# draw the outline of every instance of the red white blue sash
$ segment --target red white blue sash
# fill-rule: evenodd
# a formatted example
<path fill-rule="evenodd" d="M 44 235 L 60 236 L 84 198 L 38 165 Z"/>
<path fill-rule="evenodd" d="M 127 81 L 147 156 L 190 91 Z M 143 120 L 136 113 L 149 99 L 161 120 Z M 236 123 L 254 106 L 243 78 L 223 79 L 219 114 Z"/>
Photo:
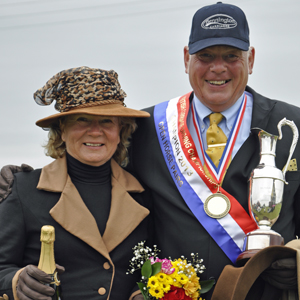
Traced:
<path fill-rule="evenodd" d="M 190 106 L 189 97 L 191 93 L 185 95 L 157 105 L 155 106 L 154 113 L 155 126 L 161 149 L 170 173 L 181 195 L 195 216 L 228 257 L 235 263 L 237 257 L 242 251 L 245 234 L 253 230 L 257 229 L 257 225 L 253 218 L 247 213 L 236 199 L 215 183 L 221 181 L 225 171 L 221 167 L 216 169 L 203 152 L 206 163 L 208 162 L 213 175 L 213 180 L 206 176 L 194 142 L 188 129 L 186 121 Z M 212 218 L 205 213 L 204 208 L 204 202 L 209 196 L 219 191 L 230 199 L 231 206 L 230 211 L 225 217 L 218 219 Z M 230 142 L 226 146 L 220 165 L 226 166 L 228 162 L 228 156 L 232 151 L 240 125 L 242 115 L 238 115 L 236 128 L 229 138 Z M 199 135 L 200 144 L 201 139 Z"/>

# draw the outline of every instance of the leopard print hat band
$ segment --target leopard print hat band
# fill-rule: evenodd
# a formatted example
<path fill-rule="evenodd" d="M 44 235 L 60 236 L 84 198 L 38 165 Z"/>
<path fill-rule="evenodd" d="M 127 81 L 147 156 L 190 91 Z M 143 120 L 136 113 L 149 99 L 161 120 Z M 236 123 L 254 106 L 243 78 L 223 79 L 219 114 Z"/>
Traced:
<path fill-rule="evenodd" d="M 60 113 L 43 119 L 36 122 L 39 127 L 49 127 L 53 121 L 63 115 L 67 114 L 88 113 L 88 114 L 136 117 L 149 117 L 148 113 L 132 109 L 125 107 L 124 99 L 127 95 L 121 88 L 118 78 L 118 74 L 112 70 L 108 71 L 100 69 L 89 68 L 84 66 L 61 71 L 55 75 L 41 88 L 34 93 L 34 99 L 38 105 L 49 105 L 56 100 L 55 107 Z"/>

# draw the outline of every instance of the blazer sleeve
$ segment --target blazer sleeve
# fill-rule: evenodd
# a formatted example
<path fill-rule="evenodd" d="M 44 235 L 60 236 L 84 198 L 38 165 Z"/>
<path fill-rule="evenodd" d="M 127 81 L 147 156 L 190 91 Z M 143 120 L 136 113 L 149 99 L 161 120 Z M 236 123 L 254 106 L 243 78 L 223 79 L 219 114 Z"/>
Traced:
<path fill-rule="evenodd" d="M 15 177 L 12 193 L 3 201 L 0 204 L 0 296 L 6 294 L 10 299 L 14 299 L 12 289 L 12 280 L 17 271 L 21 269 L 26 237 L 22 206 L 17 193 L 17 181 Z"/>

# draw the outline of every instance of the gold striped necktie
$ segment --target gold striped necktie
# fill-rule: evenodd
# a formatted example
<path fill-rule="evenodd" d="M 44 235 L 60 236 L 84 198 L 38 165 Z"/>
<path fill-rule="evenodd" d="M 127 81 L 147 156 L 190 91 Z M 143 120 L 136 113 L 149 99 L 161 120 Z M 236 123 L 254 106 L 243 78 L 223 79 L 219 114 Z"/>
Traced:
<path fill-rule="evenodd" d="M 220 113 L 213 113 L 209 115 L 210 125 L 207 131 L 206 137 L 207 137 L 207 148 L 206 152 L 211 159 L 217 168 L 218 166 L 221 158 L 225 147 L 226 146 L 227 138 L 223 131 L 222 130 L 218 125 L 221 121 L 223 117 L 224 116 Z"/>

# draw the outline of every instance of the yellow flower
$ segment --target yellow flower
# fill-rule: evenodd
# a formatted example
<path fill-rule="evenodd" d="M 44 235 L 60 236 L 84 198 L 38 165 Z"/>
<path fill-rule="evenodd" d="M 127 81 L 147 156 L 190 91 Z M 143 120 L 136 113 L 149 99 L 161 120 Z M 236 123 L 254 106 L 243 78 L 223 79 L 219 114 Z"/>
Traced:
<path fill-rule="evenodd" d="M 184 285 L 184 289 L 187 296 L 190 296 L 197 292 L 200 288 L 201 288 L 199 283 L 199 279 L 196 274 L 193 274 L 189 279 L 189 281 L 185 284 Z"/>
<path fill-rule="evenodd" d="M 181 279 L 180 275 L 176 273 L 173 277 L 173 282 L 172 286 L 173 285 L 176 287 L 182 287 L 182 285 L 180 281 Z"/>
<path fill-rule="evenodd" d="M 196 292 L 198 291 L 197 285 L 196 287 L 192 282 L 187 282 L 184 286 L 185 293 L 187 296 L 191 296 L 192 295 Z"/>
<path fill-rule="evenodd" d="M 155 288 L 159 286 L 159 282 L 157 278 L 155 276 L 151 276 L 148 280 L 147 286 L 150 288 Z"/>
<path fill-rule="evenodd" d="M 179 273 L 179 281 L 182 285 L 186 284 L 189 280 L 189 279 L 186 275 L 181 273 L 180 275 Z"/>
<path fill-rule="evenodd" d="M 159 272 L 159 273 L 155 275 L 160 282 L 164 282 L 165 281 L 167 276 L 165 276 L 167 275 L 161 272 Z"/>
<path fill-rule="evenodd" d="M 187 263 L 186 264 L 186 260 L 181 260 L 180 258 L 176 260 L 172 263 L 174 263 L 173 265 L 176 269 L 177 273 L 179 271 L 177 270 L 184 271 L 185 269 L 185 267 Z"/>
<path fill-rule="evenodd" d="M 186 274 L 187 274 L 191 275 L 196 273 L 194 267 L 192 266 L 188 266 L 186 269 Z"/>
<path fill-rule="evenodd" d="M 171 275 L 175 273 L 178 273 L 179 269 L 175 260 L 174 262 L 172 261 L 171 260 L 172 266 L 175 270 L 172 274 L 169 275 Z"/>
<path fill-rule="evenodd" d="M 160 285 L 163 290 L 164 293 L 166 293 L 170 290 L 171 286 L 171 285 L 166 282 L 161 282 L 161 284 Z"/>
<path fill-rule="evenodd" d="M 193 299 L 191 300 L 202 300 L 202 297 L 199 298 L 200 294 L 197 292 L 195 293 L 191 296 L 189 296 Z"/>
<path fill-rule="evenodd" d="M 163 297 L 164 296 L 164 292 L 162 288 L 159 285 L 155 287 L 151 287 L 149 290 L 149 293 L 154 297 L 157 299 L 159 299 Z"/>
<path fill-rule="evenodd" d="M 170 285 L 174 284 L 173 283 L 173 279 L 171 275 L 166 275 L 165 282 Z"/>
<path fill-rule="evenodd" d="M 190 276 L 189 280 L 195 284 L 198 284 L 199 286 L 199 290 L 201 288 L 199 282 L 200 278 L 198 277 L 196 273 L 194 273 Z"/>

